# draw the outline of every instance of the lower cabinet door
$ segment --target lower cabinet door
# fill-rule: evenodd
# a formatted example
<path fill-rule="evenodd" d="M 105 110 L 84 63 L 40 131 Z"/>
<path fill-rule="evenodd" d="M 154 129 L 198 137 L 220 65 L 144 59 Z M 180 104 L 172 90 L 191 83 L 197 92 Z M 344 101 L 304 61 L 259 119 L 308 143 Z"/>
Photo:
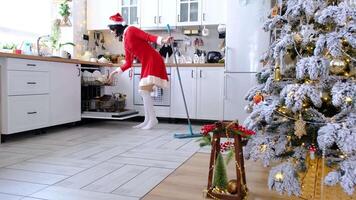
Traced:
<path fill-rule="evenodd" d="M 51 63 L 51 75 L 50 84 L 51 82 L 50 91 L 51 98 L 50 100 L 51 104 L 50 124 L 51 126 L 79 121 L 81 120 L 81 98 L 80 67 L 74 64 L 56 63 Z"/>
<path fill-rule="evenodd" d="M 7 134 L 17 133 L 18 132 L 30 130 L 44 127 L 48 126 L 49 122 L 49 95 L 33 95 L 29 96 L 8 96 L 8 129 Z"/>

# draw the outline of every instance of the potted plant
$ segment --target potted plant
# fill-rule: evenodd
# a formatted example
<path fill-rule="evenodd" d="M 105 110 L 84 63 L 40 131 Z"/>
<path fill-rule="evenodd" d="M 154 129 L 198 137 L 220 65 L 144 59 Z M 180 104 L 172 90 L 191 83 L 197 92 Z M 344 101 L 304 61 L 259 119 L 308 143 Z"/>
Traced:
<path fill-rule="evenodd" d="M 8 53 L 13 53 L 14 51 L 15 50 L 16 50 L 17 45 L 13 43 L 7 43 L 9 44 L 4 44 L 1 49 L 1 52 Z"/>
<path fill-rule="evenodd" d="M 61 3 L 60 4 L 59 9 L 59 13 L 62 17 L 62 19 L 60 25 L 63 26 L 72 26 L 72 24 L 69 18 L 69 17 L 71 13 L 70 11 L 69 0 L 65 0 Z"/>

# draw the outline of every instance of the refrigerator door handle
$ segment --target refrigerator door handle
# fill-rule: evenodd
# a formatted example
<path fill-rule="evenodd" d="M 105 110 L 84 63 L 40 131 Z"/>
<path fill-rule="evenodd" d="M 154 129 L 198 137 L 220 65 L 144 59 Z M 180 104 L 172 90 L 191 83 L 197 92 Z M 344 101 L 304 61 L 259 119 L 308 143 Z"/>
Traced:
<path fill-rule="evenodd" d="M 227 67 L 229 63 L 228 62 L 228 55 L 229 47 L 227 46 L 225 46 L 225 64 Z M 225 66 L 225 72 L 227 70 Z"/>
<path fill-rule="evenodd" d="M 224 77 L 224 89 L 223 94 L 224 100 L 227 100 L 227 76 L 229 75 L 225 74 Z"/>

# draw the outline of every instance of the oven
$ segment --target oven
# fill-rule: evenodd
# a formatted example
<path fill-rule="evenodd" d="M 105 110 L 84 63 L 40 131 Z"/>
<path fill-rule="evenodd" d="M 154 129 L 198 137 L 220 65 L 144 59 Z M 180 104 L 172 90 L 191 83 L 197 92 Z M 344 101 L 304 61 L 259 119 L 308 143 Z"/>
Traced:
<path fill-rule="evenodd" d="M 168 87 L 163 89 L 163 88 L 154 87 L 153 92 L 151 92 L 151 98 L 152 96 L 154 106 L 170 106 L 171 98 L 171 82 L 169 81 L 168 83 Z M 133 91 L 134 89 L 133 95 L 134 105 L 143 105 L 143 101 L 138 91 L 139 91 L 139 84 L 141 73 L 141 67 L 134 67 L 133 84 Z M 167 66 L 166 70 L 167 70 L 168 79 L 170 80 L 171 76 L 171 68 Z"/>

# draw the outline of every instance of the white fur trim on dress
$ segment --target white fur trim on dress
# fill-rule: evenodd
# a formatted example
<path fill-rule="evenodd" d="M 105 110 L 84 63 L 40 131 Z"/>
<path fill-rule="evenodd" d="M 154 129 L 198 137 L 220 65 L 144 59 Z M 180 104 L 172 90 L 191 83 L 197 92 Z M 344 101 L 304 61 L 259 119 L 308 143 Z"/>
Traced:
<path fill-rule="evenodd" d="M 168 86 L 168 81 L 155 76 L 153 76 L 149 75 L 149 76 L 142 78 L 139 83 L 139 86 L 143 86 L 154 85 L 161 88 L 167 88 Z"/>
<path fill-rule="evenodd" d="M 162 39 L 164 39 L 160 36 L 158 36 L 157 39 L 156 43 L 159 45 L 162 45 Z"/>
<path fill-rule="evenodd" d="M 120 68 L 122 67 L 119 67 L 115 70 L 119 76 L 122 72 L 123 73 L 122 69 Z"/>

